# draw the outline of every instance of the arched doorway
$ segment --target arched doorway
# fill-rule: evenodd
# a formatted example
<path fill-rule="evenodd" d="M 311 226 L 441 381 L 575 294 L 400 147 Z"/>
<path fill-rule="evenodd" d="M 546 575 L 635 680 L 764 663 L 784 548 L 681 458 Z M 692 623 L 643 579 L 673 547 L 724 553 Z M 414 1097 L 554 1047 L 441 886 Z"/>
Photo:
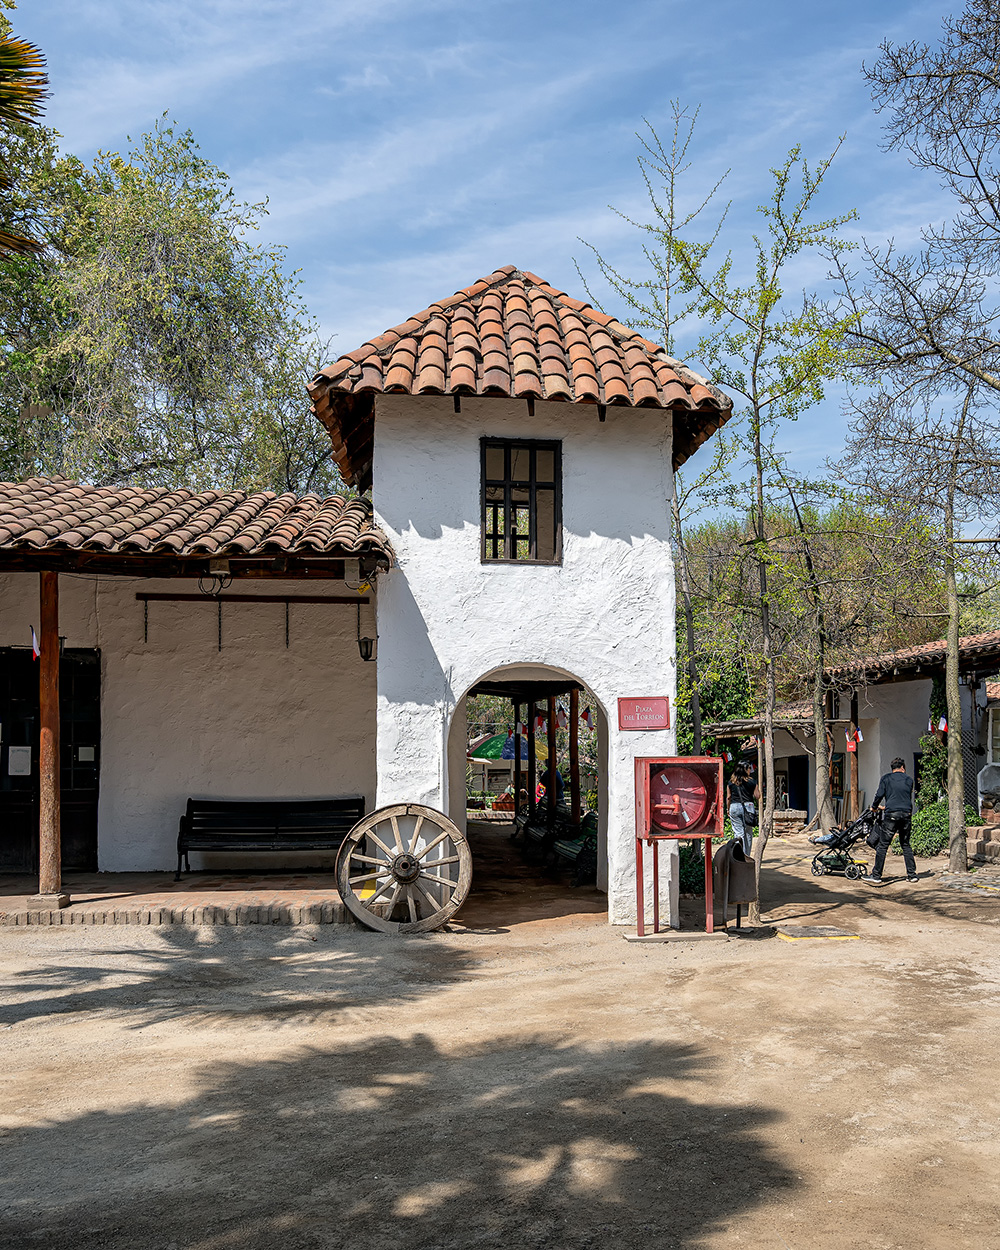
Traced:
<path fill-rule="evenodd" d="M 464 691 L 451 718 L 448 735 L 446 813 L 464 831 L 470 831 L 475 867 L 477 841 L 480 848 L 480 884 L 483 871 L 505 874 L 509 893 L 530 894 L 517 888 L 518 881 L 544 883 L 547 896 L 541 905 L 545 913 L 568 914 L 590 894 L 585 910 L 598 910 L 593 891 L 574 890 L 569 883 L 576 877 L 572 864 L 553 853 L 529 856 L 535 867 L 525 874 L 520 847 L 510 843 L 510 817 L 487 810 L 488 819 L 477 821 L 469 816 L 467 782 L 470 732 L 480 730 L 479 737 L 496 728 L 501 735 L 528 721 L 533 703 L 545 721 L 543 733 L 522 738 L 522 761 L 510 763 L 509 785 L 513 785 L 514 770 L 520 771 L 521 789 L 529 803 L 529 744 L 536 741 L 535 777 L 543 780 L 549 746 L 555 738 L 555 753 L 563 784 L 558 816 L 560 839 L 573 841 L 590 810 L 596 810 L 597 840 L 597 889 L 605 895 L 608 888 L 607 811 L 607 770 L 608 736 L 605 710 L 584 679 L 569 671 L 546 664 L 508 664 L 486 671 Z M 498 720 L 491 724 L 470 724 L 469 708 L 479 706 L 487 694 Z M 550 816 L 546 799 L 533 810 L 540 826 Z M 549 712 L 558 708 L 559 730 L 549 734 Z M 552 893 L 560 888 L 565 891 L 564 908 Z M 585 710 L 593 727 L 580 731 Z M 572 733 L 571 716 L 577 716 L 577 733 Z M 571 767 L 570 752 L 574 751 L 577 768 Z M 478 889 L 474 875 L 473 894 Z"/>

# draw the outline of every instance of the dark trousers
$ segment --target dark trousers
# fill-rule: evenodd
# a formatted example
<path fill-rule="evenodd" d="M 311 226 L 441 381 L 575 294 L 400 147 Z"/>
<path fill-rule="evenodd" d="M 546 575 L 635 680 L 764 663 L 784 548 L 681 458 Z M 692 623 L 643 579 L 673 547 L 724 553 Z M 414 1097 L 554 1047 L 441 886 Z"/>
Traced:
<path fill-rule="evenodd" d="M 912 817 L 910 812 L 887 812 L 883 818 L 880 838 L 876 851 L 873 876 L 881 878 L 887 852 L 894 837 L 898 835 L 908 876 L 916 876 L 915 858 L 910 844 L 911 823 Z"/>

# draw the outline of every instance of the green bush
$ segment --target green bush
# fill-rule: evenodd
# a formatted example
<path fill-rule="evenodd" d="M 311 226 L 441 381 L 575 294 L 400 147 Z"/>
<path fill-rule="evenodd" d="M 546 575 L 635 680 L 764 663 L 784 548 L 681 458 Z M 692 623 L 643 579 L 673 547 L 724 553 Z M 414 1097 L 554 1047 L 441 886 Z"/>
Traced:
<path fill-rule="evenodd" d="M 679 890 L 683 894 L 703 896 L 705 876 L 703 847 L 701 841 L 697 843 L 681 842 L 679 848 Z"/>
<path fill-rule="evenodd" d="M 934 856 L 947 848 L 949 839 L 948 820 L 948 804 L 945 799 L 925 807 L 913 817 L 910 842 L 915 856 L 922 857 Z M 980 820 L 972 806 L 966 805 L 965 812 L 966 824 L 976 824 Z M 898 838 L 894 838 L 889 849 L 896 855 L 902 854 Z"/>

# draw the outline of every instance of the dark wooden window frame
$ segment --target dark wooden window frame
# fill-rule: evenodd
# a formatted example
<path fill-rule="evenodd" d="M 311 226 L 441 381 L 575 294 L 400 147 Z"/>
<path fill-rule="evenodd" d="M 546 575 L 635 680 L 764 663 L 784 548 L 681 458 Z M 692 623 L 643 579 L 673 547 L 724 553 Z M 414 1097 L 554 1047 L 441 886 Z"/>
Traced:
<path fill-rule="evenodd" d="M 539 440 L 516 438 L 482 437 L 481 442 L 481 563 L 553 566 L 562 564 L 562 445 L 560 440 Z M 529 556 L 522 558 L 511 555 L 511 491 L 514 484 L 511 475 L 511 452 L 514 448 L 527 450 L 529 454 L 529 479 L 526 485 L 529 497 Z M 537 558 L 536 481 L 537 451 L 553 452 L 554 536 L 554 555 L 550 558 Z M 491 511 L 499 505 L 487 500 L 487 486 L 503 487 L 504 497 L 502 506 L 503 522 L 504 556 L 495 556 L 488 553 L 488 534 L 497 534 L 490 524 Z M 504 479 L 487 479 L 487 449 L 502 449 L 504 453 Z"/>

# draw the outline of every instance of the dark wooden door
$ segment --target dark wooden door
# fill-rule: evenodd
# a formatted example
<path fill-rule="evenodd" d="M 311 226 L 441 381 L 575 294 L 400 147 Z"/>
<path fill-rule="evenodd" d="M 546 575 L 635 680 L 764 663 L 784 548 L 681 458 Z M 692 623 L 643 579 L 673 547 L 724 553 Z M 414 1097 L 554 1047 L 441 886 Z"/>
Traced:
<path fill-rule="evenodd" d="M 35 873 L 38 866 L 38 805 L 39 689 L 38 666 L 29 649 L 0 647 L 0 871 Z M 97 867 L 97 817 L 100 757 L 100 652 L 95 650 L 67 649 L 60 660 L 61 771 L 62 802 L 61 807 L 62 863 L 65 870 L 95 871 Z"/>
<path fill-rule="evenodd" d="M 807 755 L 788 757 L 788 802 L 789 808 L 809 812 L 811 807 L 809 789 L 809 761 Z"/>

